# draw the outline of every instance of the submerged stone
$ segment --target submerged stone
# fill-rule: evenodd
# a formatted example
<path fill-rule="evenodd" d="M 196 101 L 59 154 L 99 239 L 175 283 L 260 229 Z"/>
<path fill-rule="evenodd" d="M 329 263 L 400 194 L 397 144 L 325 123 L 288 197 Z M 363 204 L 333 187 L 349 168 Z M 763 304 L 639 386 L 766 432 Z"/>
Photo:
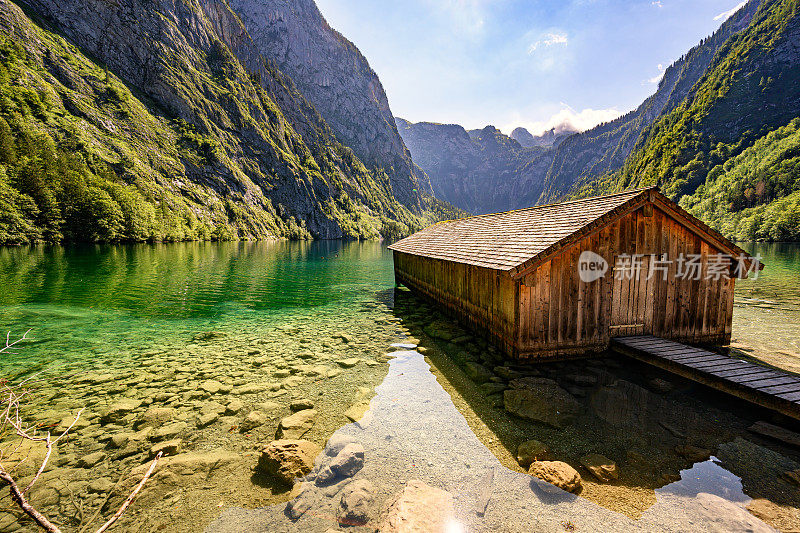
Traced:
<path fill-rule="evenodd" d="M 600 454 L 593 453 L 585 456 L 580 459 L 581 464 L 601 482 L 608 482 L 619 478 L 619 473 L 615 462 Z"/>
<path fill-rule="evenodd" d="M 247 416 L 243 419 L 239 425 L 239 429 L 241 433 L 245 433 L 263 425 L 270 419 L 265 413 L 255 410 L 247 414 Z"/>
<path fill-rule="evenodd" d="M 550 459 L 551 455 L 549 448 L 544 444 L 536 440 L 529 440 L 522 443 L 518 446 L 516 458 L 521 467 L 527 468 L 535 461 L 547 460 Z"/>
<path fill-rule="evenodd" d="M 577 492 L 582 487 L 582 480 L 580 475 L 576 470 L 566 463 L 559 461 L 534 461 L 529 468 L 528 473 L 567 492 Z"/>
<path fill-rule="evenodd" d="M 317 415 L 317 411 L 310 409 L 306 409 L 297 412 L 289 416 L 284 418 L 280 421 L 276 436 L 279 439 L 297 439 L 301 437 L 313 427 Z"/>
<path fill-rule="evenodd" d="M 321 451 L 319 446 L 306 440 L 290 439 L 281 439 L 272 442 L 263 449 L 257 465 L 257 470 L 268 475 L 276 477 L 283 482 L 290 483 L 296 478 L 304 476 L 312 470 L 315 458 Z"/>
<path fill-rule="evenodd" d="M 512 389 L 504 391 L 504 405 L 506 410 L 515 415 L 544 423 L 557 428 L 562 428 L 572 423 L 580 410 L 580 404 L 554 381 L 546 378 L 525 378 L 512 381 Z"/>
<path fill-rule="evenodd" d="M 345 526 L 360 526 L 364 525 L 369 521 L 374 501 L 374 488 L 368 480 L 360 479 L 348 484 L 343 491 L 336 517 L 339 524 Z"/>
<path fill-rule="evenodd" d="M 391 500 L 381 515 L 377 529 L 378 533 L 438 532 L 447 531 L 448 525 L 452 523 L 454 515 L 454 509 L 453 496 L 448 492 L 438 488 L 430 486 L 419 480 L 410 480 L 404 489 Z"/>

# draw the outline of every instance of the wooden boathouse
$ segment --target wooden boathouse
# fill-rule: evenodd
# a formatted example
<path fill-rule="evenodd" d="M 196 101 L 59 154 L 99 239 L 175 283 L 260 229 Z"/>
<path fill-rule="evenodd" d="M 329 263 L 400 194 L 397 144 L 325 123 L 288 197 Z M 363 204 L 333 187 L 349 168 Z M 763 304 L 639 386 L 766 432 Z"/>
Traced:
<path fill-rule="evenodd" d="M 698 345 L 720 346 L 730 343 L 735 277 L 744 277 L 755 265 L 739 247 L 691 215 L 653 187 L 609 195 L 437 223 L 392 245 L 396 282 L 439 304 L 464 324 L 486 335 L 512 359 L 547 360 L 607 350 L 613 338 L 647 335 Z"/>

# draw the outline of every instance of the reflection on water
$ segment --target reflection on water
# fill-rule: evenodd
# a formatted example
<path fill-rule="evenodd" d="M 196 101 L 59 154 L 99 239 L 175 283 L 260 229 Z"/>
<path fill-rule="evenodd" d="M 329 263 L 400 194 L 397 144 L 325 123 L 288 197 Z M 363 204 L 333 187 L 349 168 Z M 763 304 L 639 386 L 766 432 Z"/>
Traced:
<path fill-rule="evenodd" d="M 254 510 L 228 509 L 207 530 L 211 532 L 259 531 L 326 531 L 337 526 L 352 486 L 369 486 L 369 498 L 362 498 L 364 519 L 370 526 L 356 529 L 365 531 L 383 527 L 392 532 L 391 517 L 455 525 L 467 531 L 597 531 L 600 523 L 606 531 L 706 531 L 712 525 L 719 531 L 773 531 L 768 526 L 744 510 L 749 499 L 743 492 L 738 478 L 711 460 L 700 462 L 680 472 L 680 480 L 656 491 L 654 502 L 639 519 L 635 520 L 543 483 L 528 475 L 505 468 L 476 437 L 420 354 L 414 351 L 395 352 L 388 375 L 377 389 L 368 414 L 360 423 L 348 425 L 337 432 L 330 441 L 340 443 L 344 440 L 362 445 L 365 450 L 363 468 L 333 485 L 317 484 L 314 479 L 335 454 L 328 449 L 317 458 L 316 469 L 298 489 L 299 495 L 289 504 Z M 408 486 L 419 487 L 408 505 L 398 510 L 397 495 Z M 436 507 L 428 504 L 441 491 L 446 491 L 453 502 L 452 514 L 448 506 Z"/>
<path fill-rule="evenodd" d="M 3 375 L 19 378 L 40 370 L 47 379 L 27 408 L 32 421 L 59 428 L 82 406 L 88 409 L 30 497 L 66 530 L 95 525 L 114 511 L 141 474 L 154 447 L 169 444 L 176 451 L 160 467 L 118 529 L 152 531 L 197 531 L 212 523 L 211 531 L 323 531 L 336 526 L 343 496 L 354 499 L 349 521 L 362 510 L 369 516 L 367 531 L 392 517 L 381 513 L 405 487 L 407 497 L 426 495 L 435 508 L 452 509 L 450 527 L 464 526 L 468 531 L 593 530 L 601 522 L 605 529 L 683 531 L 691 524 L 726 530 L 766 527 L 744 509 L 753 497 L 775 515 L 764 519 L 780 527 L 800 521 L 798 492 L 784 474 L 800 467 L 796 452 L 748 433 L 747 426 L 766 414 L 640 364 L 614 358 L 522 368 L 509 363 L 491 345 L 463 330 L 403 289 L 395 292 L 390 253 L 378 243 L 236 243 L 0 249 L 0 319 L 4 328 L 18 333 L 32 327 L 35 340 L 0 362 Z M 364 465 L 354 476 L 317 485 L 316 478 L 292 490 L 258 470 L 263 448 L 275 439 L 279 425 L 284 433 L 323 447 L 332 434 L 351 438 L 364 446 Z M 769 268 L 748 294 L 745 283 L 737 284 L 737 301 L 735 333 L 741 345 L 790 347 L 800 336 L 792 331 L 798 301 L 785 293 L 777 309 L 764 309 L 760 301 L 800 270 L 797 249 L 788 251 L 784 269 L 774 269 L 781 251 L 761 252 Z M 583 485 L 576 495 L 557 491 L 529 476 L 516 460 L 518 445 L 534 439 L 546 447 L 549 459 L 566 462 L 580 473 Z M 601 454 L 616 463 L 618 480 L 601 483 L 580 462 L 589 454 Z M 1 531 L 29 528 L 5 498 L 0 513 Z M 504 402 L 507 390 L 521 399 L 512 416 Z M 301 501 L 294 521 L 284 512 L 288 500 Z M 542 389 L 561 403 L 535 403 Z M 317 460 L 320 471 L 337 455 L 324 453 Z M 387 354 L 397 342 L 407 343 L 390 360 Z M 293 426 L 287 421 L 297 411 L 305 421 Z"/>

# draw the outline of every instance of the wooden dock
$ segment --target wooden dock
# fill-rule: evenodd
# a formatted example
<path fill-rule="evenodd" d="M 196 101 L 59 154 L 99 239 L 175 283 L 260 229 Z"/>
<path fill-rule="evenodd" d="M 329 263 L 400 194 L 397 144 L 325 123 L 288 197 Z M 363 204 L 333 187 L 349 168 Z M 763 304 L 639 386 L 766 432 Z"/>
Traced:
<path fill-rule="evenodd" d="M 618 337 L 612 339 L 611 347 L 616 351 L 703 384 L 736 396 L 753 403 L 779 412 L 787 416 L 800 420 L 800 376 L 691 346 L 649 335 Z"/>

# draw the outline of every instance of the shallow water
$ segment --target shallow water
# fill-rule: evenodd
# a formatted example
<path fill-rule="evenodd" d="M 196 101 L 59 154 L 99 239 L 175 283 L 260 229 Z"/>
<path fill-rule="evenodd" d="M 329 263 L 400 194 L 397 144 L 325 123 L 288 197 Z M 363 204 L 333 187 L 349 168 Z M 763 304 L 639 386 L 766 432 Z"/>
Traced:
<path fill-rule="evenodd" d="M 783 243 L 765 244 L 752 243 L 742 245 L 752 255 L 761 254 L 765 267 L 756 279 L 737 281 L 735 291 L 734 316 L 732 332 L 732 345 L 747 354 L 781 368 L 800 373 L 800 245 Z"/>
<path fill-rule="evenodd" d="M 38 372 L 43 381 L 26 409 L 31 421 L 62 428 L 80 407 L 87 409 L 30 498 L 68 530 L 97 524 L 119 504 L 138 478 L 129 472 L 147 462 L 151 446 L 180 438 L 177 462 L 163 464 L 119 526 L 118 530 L 201 530 L 229 509 L 211 530 L 239 530 L 245 522 L 257 530 L 323 531 L 333 525 L 341 487 L 315 502 L 317 506 L 295 523 L 284 516 L 285 502 L 298 494 L 253 471 L 262 447 L 273 439 L 280 420 L 290 414 L 292 401 L 304 399 L 314 404 L 315 422 L 303 437 L 321 446 L 337 430 L 359 440 L 366 449 L 365 467 L 356 477 L 369 478 L 376 489 L 372 521 L 391 497 L 412 477 L 452 492 L 457 521 L 471 530 L 527 530 L 534 524 L 558 530 L 603 520 L 625 529 L 681 530 L 689 523 L 711 524 L 721 512 L 746 525 L 753 517 L 744 510 L 753 498 L 772 502 L 770 523 L 782 527 L 799 518 L 797 490 L 780 476 L 798 466 L 796 452 L 746 432 L 751 422 L 769 415 L 658 371 L 612 358 L 598 362 L 550 364 L 531 372 L 560 384 L 581 406 L 575 421 L 560 429 L 510 416 L 503 408 L 501 392 L 511 378 L 532 373 L 503 364 L 495 350 L 465 332 L 406 291 L 394 291 L 390 251 L 378 243 L 238 243 L 0 249 L 0 324 L 15 335 L 31 328 L 31 340 L 1 360 L 3 374 L 19 380 Z M 800 247 L 760 249 L 767 267 L 758 281 L 738 284 L 734 336 L 740 350 L 786 368 L 798 365 Z M 517 445 L 532 438 L 546 443 L 554 457 L 580 469 L 584 485 L 580 496 L 544 494 L 514 459 Z M 619 464 L 620 478 L 613 483 L 598 483 L 578 462 L 586 453 L 602 453 Z M 495 473 L 485 517 L 474 512 L 475 493 L 490 468 Z M 695 463 L 674 452 L 685 444 L 707 449 L 714 457 Z M 463 373 L 466 362 L 481 363 L 492 378 L 481 386 Z M 402 351 L 386 357 L 394 342 L 420 343 L 427 352 Z M 0 518 L 0 530 L 23 527 L 8 513 Z M 109 416 L 106 412 L 124 399 L 136 406 Z M 448 328 L 458 332 L 455 344 L 440 337 Z M 666 380 L 669 391 L 652 389 L 655 378 Z M 252 411 L 260 413 L 254 427 L 245 417 Z"/>

